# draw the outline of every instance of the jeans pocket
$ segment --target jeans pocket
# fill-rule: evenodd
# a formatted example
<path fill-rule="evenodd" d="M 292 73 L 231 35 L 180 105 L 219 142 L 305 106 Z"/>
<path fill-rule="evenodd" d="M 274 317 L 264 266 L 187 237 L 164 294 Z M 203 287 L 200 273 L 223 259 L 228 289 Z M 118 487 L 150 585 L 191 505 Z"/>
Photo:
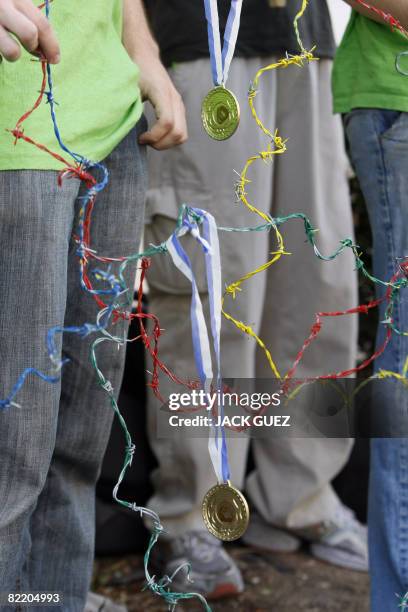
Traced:
<path fill-rule="evenodd" d="M 381 139 L 392 140 L 390 141 L 408 142 L 408 113 L 404 112 L 399 112 L 389 111 L 394 113 L 392 123 L 387 128 L 381 135 Z"/>
<path fill-rule="evenodd" d="M 357 108 L 347 113 L 343 117 L 343 121 L 346 132 L 348 131 L 351 123 L 357 120 L 361 122 L 368 118 L 379 138 L 383 138 L 395 140 L 405 140 L 408 124 L 408 113 L 394 110 L 370 108 Z"/>

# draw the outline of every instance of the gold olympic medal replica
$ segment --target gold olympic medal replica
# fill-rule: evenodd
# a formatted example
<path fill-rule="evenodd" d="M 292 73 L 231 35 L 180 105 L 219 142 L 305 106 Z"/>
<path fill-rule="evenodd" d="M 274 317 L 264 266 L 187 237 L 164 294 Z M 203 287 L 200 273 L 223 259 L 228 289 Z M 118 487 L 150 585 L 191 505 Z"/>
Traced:
<path fill-rule="evenodd" d="M 248 526 L 249 520 L 249 510 L 247 502 L 242 493 L 228 482 L 224 484 L 218 484 L 210 489 L 204 497 L 202 508 L 203 518 L 209 532 L 219 539 L 225 541 L 232 541 L 241 537 L 245 532 Z"/>
<path fill-rule="evenodd" d="M 229 138 L 234 134 L 238 127 L 240 118 L 240 110 L 238 101 L 234 94 L 223 86 L 218 86 L 211 90 L 204 99 L 202 105 L 202 121 L 204 128 L 209 136 L 216 140 L 225 140 Z"/>

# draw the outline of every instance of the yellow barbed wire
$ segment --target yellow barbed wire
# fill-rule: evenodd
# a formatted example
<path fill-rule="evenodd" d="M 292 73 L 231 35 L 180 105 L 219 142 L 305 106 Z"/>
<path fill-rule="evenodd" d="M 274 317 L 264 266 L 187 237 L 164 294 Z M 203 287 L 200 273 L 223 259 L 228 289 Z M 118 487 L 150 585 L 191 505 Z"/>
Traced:
<path fill-rule="evenodd" d="M 296 15 L 294 21 L 294 28 L 298 44 L 300 49 L 302 53 L 306 53 L 306 51 L 303 45 L 299 30 L 299 21 L 302 17 L 307 9 L 308 3 L 309 0 L 302 0 L 302 4 L 300 9 Z"/>
<path fill-rule="evenodd" d="M 278 228 L 273 222 L 271 216 L 259 209 L 249 201 L 246 188 L 251 182 L 248 176 L 251 166 L 259 160 L 267 164 L 273 161 L 275 156 L 284 154 L 287 150 L 286 141 L 280 135 L 277 128 L 272 132 L 264 124 L 258 114 L 255 105 L 255 99 L 258 92 L 259 81 L 265 73 L 276 69 L 292 66 L 303 67 L 305 63 L 319 60 L 313 55 L 314 47 L 309 51 L 305 50 L 299 34 L 298 21 L 303 16 L 308 4 L 308 0 L 302 0 L 302 5 L 294 20 L 295 31 L 301 53 L 296 55 L 287 55 L 279 60 L 258 70 L 250 86 L 248 93 L 248 102 L 252 116 L 259 128 L 271 141 L 268 145 L 267 149 L 249 157 L 244 166 L 236 186 L 236 196 L 249 211 L 256 214 L 270 225 L 275 234 L 277 243 L 277 250 L 272 253 L 272 259 L 254 270 L 247 273 L 237 280 L 227 285 L 222 300 L 222 315 L 239 330 L 256 340 L 258 344 L 265 354 L 266 358 L 273 373 L 277 378 L 282 378 L 269 350 L 263 341 L 256 333 L 251 326 L 235 318 L 229 313 L 224 308 L 227 297 L 236 298 L 236 293 L 242 291 L 242 284 L 256 275 L 266 270 L 278 261 L 283 255 L 291 255 L 285 249 L 283 237 Z"/>

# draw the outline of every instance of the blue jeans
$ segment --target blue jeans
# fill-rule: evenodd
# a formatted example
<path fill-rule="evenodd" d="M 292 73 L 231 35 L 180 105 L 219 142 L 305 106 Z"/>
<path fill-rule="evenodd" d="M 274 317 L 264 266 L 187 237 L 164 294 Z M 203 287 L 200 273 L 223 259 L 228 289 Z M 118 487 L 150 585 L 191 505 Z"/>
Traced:
<path fill-rule="evenodd" d="M 371 442 L 370 494 L 369 499 L 369 535 L 372 608 L 373 612 L 395 612 L 408 590 L 408 441 L 405 437 L 407 418 L 408 390 L 399 382 L 381 382 L 384 404 L 378 407 L 383 411 L 384 426 L 392 437 L 373 438 Z M 388 281 L 398 268 L 398 257 L 408 257 L 408 113 L 374 109 L 356 109 L 345 116 L 346 133 L 350 146 L 351 158 L 367 204 L 373 236 L 373 256 L 374 276 Z M 401 373 L 408 353 L 408 338 L 394 333 L 391 341 L 383 355 L 378 358 L 375 367 Z M 394 311 L 394 322 L 399 329 L 408 331 L 408 301 L 407 290 L 402 290 L 400 300 Z M 384 340 L 385 325 L 379 325 L 377 340 L 378 347 Z M 380 310 L 380 320 L 384 320 L 384 305 Z M 378 296 L 384 295 L 385 289 L 380 286 Z"/>
<path fill-rule="evenodd" d="M 94 513 L 95 485 L 109 437 L 113 414 L 109 401 L 96 382 L 89 358 L 89 348 L 94 336 L 82 340 L 76 334 L 65 334 L 58 347 L 71 361 L 64 367 L 60 384 L 49 384 L 31 375 L 15 400 L 22 406 L 0 411 L 0 593 L 26 591 L 62 592 L 64 599 L 62 610 L 68 612 L 83 612 L 91 577 L 94 548 Z M 77 325 L 95 321 L 98 309 L 92 297 L 80 288 L 78 262 L 74 237 L 84 187 L 76 180 L 65 180 L 61 188 L 57 186 L 57 173 L 50 171 L 2 171 L 0 175 L 0 331 L 1 365 L 0 398 L 6 397 L 23 369 L 30 365 L 48 373 L 51 369 L 45 342 L 49 327 Z M 137 132 L 145 128 L 142 121 L 105 160 L 110 173 L 110 184 L 97 198 L 93 216 L 91 245 L 103 256 L 129 255 L 138 250 L 143 224 L 146 175 L 144 150 L 137 145 Z M 125 351 L 119 351 L 110 343 L 103 343 L 97 350 L 99 367 L 118 393 L 121 382 Z M 128 286 L 133 290 L 135 266 L 127 271 Z M 123 332 L 123 323 L 117 323 L 116 332 Z M 44 610 L 41 606 L 29 610 Z"/>

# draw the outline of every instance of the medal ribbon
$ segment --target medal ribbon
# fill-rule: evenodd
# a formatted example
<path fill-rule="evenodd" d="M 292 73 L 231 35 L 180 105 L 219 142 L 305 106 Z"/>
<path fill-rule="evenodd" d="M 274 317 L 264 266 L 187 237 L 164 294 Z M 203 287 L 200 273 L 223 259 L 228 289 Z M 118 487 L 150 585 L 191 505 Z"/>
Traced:
<path fill-rule="evenodd" d="M 223 420 L 224 414 L 224 410 L 221 393 L 222 389 L 220 347 L 221 319 L 222 293 L 220 249 L 217 225 L 213 216 L 207 213 L 204 217 L 203 224 L 203 234 L 205 239 L 211 246 L 209 250 L 205 252 L 205 257 L 207 277 L 207 283 L 209 291 L 210 301 L 211 326 L 217 367 L 217 388 L 219 400 L 221 404 L 219 407 L 219 414 Z M 225 430 L 223 426 L 217 426 L 211 425 L 213 431 L 209 438 L 209 451 L 211 457 L 218 457 L 217 462 L 221 462 L 222 483 L 230 480 L 230 472 L 226 439 Z M 221 449 L 219 449 L 219 442 L 221 438 Z"/>
<path fill-rule="evenodd" d="M 208 37 L 213 79 L 214 85 L 218 86 L 225 85 L 234 53 L 239 30 L 242 5 L 242 0 L 231 0 L 231 6 L 224 34 L 224 43 L 222 49 L 217 0 L 204 0 L 206 18 L 208 23 Z"/>
<path fill-rule="evenodd" d="M 180 243 L 179 238 L 188 232 L 198 241 L 204 251 L 206 266 L 206 273 L 211 319 L 211 328 L 217 371 L 217 391 L 221 390 L 220 353 L 221 307 L 221 276 L 219 242 L 216 224 L 212 215 L 200 209 L 192 208 L 194 215 L 202 218 L 203 224 L 203 236 L 201 236 L 196 222 L 184 217 L 182 228 L 173 234 L 166 243 L 167 249 L 175 265 L 191 283 L 192 287 L 191 313 L 192 331 L 192 337 L 195 360 L 202 387 L 205 393 L 211 393 L 213 374 L 209 337 L 198 287 L 194 275 L 190 259 Z M 224 427 L 211 424 L 209 438 L 209 453 L 217 478 L 220 483 L 230 480 L 230 472 L 225 431 Z M 220 415 L 223 419 L 223 406 L 220 405 Z"/>

